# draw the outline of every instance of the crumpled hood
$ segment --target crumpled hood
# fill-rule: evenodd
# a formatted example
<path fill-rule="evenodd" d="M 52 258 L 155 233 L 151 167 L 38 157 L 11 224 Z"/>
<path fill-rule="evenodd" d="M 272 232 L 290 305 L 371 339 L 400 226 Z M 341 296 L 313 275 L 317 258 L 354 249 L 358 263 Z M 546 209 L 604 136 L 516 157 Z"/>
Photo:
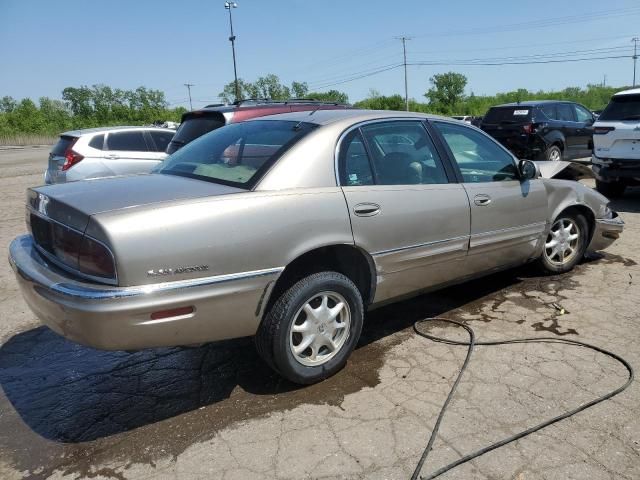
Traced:
<path fill-rule="evenodd" d="M 590 166 L 574 162 L 562 161 L 551 162 L 553 161 L 536 161 L 534 162 L 538 167 L 542 178 L 552 178 L 566 180 L 574 180 L 576 181 L 587 178 L 595 178 Z"/>

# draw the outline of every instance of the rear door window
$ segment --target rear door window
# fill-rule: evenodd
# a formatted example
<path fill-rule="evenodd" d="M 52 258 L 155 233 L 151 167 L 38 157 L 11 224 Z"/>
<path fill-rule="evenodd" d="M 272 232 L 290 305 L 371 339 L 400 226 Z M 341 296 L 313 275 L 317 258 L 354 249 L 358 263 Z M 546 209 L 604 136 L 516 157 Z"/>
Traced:
<path fill-rule="evenodd" d="M 640 120 L 640 95 L 620 95 L 612 98 L 612 99 L 608 105 L 598 118 L 601 121 L 621 121 Z"/>
<path fill-rule="evenodd" d="M 341 185 L 348 186 L 370 185 L 374 184 L 373 174 L 371 168 L 370 161 L 359 130 L 357 129 L 351 132 L 345 137 L 340 146 L 339 162 L 341 175 Z"/>
<path fill-rule="evenodd" d="M 376 175 L 377 183 L 381 185 L 441 184 L 449 182 L 443 165 L 434 145 L 420 121 L 391 121 L 370 124 L 363 126 L 361 130 L 370 152 L 372 164 Z"/>
<path fill-rule="evenodd" d="M 121 151 L 150 151 L 145 140 L 143 130 L 138 130 L 136 131 L 110 132 L 107 139 L 108 150 Z"/>
<path fill-rule="evenodd" d="M 103 150 L 104 143 L 104 139 L 105 135 L 104 134 L 94 136 L 90 141 L 89 144 L 90 147 L 100 150 Z"/>
<path fill-rule="evenodd" d="M 174 132 L 168 132 L 153 130 L 148 132 L 152 139 L 155 145 L 155 151 L 160 152 L 165 152 L 168 145 L 174 136 Z"/>
<path fill-rule="evenodd" d="M 542 111 L 547 118 L 551 120 L 558 120 L 556 104 L 546 104 L 541 107 Z"/>

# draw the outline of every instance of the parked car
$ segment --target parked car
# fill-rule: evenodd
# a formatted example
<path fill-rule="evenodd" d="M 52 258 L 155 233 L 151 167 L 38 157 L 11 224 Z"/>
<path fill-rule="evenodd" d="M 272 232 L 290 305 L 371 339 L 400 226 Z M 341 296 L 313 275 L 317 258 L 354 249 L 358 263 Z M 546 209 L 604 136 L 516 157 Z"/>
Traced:
<path fill-rule="evenodd" d="M 595 118 L 591 111 L 578 103 L 559 101 L 528 101 L 497 106 L 490 108 L 482 121 L 481 128 L 499 141 L 521 159 L 545 160 L 556 161 L 590 157 L 593 149 L 593 125 Z"/>
<path fill-rule="evenodd" d="M 45 172 L 45 183 L 50 184 L 121 175 L 149 172 L 167 157 L 165 151 L 175 132 L 171 129 L 150 127 L 104 127 L 63 132 L 49 154 L 48 168 Z"/>
<path fill-rule="evenodd" d="M 594 125 L 594 151 L 592 159 L 593 171 L 596 177 L 596 188 L 605 195 L 611 197 L 622 195 L 627 186 L 640 185 L 640 88 L 620 92 L 613 96 L 607 107 L 603 111 Z"/>
<path fill-rule="evenodd" d="M 474 117 L 473 116 L 469 116 L 465 115 L 463 116 L 452 116 L 453 119 L 464 122 L 464 123 L 471 124 Z"/>
<path fill-rule="evenodd" d="M 364 311 L 404 297 L 532 261 L 551 274 L 569 272 L 586 252 L 606 248 L 623 230 L 623 222 L 608 206 L 606 197 L 575 181 L 541 178 L 538 164 L 518 159 L 481 130 L 446 118 L 403 112 L 354 110 L 326 110 L 276 115 L 225 126 L 201 137 L 169 157 L 155 173 L 29 189 L 26 218 L 31 234 L 19 237 L 10 244 L 10 261 L 27 304 L 42 321 L 64 337 L 96 348 L 129 350 L 172 345 L 184 345 L 254 335 L 259 352 L 268 364 L 291 381 L 310 384 L 336 373 L 344 364 L 360 338 Z M 544 164 L 559 172 L 563 164 Z"/>
<path fill-rule="evenodd" d="M 181 124 L 167 149 L 167 153 L 171 154 L 195 139 L 213 130 L 225 125 L 263 116 L 277 114 L 300 111 L 311 111 L 331 109 L 343 109 L 352 108 L 351 105 L 313 100 L 297 99 L 286 101 L 261 100 L 251 99 L 236 102 L 230 105 L 209 105 L 201 109 L 185 113 L 182 117 Z"/>

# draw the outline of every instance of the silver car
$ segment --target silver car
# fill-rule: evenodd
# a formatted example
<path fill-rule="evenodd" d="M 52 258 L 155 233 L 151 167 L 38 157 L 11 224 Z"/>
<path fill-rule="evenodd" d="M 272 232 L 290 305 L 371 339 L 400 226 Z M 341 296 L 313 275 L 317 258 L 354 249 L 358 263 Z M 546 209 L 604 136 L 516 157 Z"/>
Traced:
<path fill-rule="evenodd" d="M 359 340 L 365 311 L 394 300 L 529 262 L 536 262 L 545 272 L 560 273 L 570 271 L 586 252 L 608 247 L 623 231 L 623 223 L 601 194 L 575 181 L 542 178 L 536 163 L 518 159 L 479 129 L 445 118 L 400 112 L 337 110 L 276 115 L 225 126 L 201 137 L 169 157 L 155 173 L 29 189 L 27 199 L 27 219 L 31 234 L 14 239 L 10 247 L 10 260 L 28 305 L 45 324 L 69 339 L 101 349 L 131 349 L 190 344 L 254 335 L 260 355 L 280 374 L 296 383 L 314 383 L 340 370 Z"/>
<path fill-rule="evenodd" d="M 104 127 L 106 128 L 83 129 L 62 133 L 50 153 L 48 167 L 45 173 L 45 183 L 49 184 L 137 173 L 148 173 L 168 156 L 165 151 L 175 132 L 171 129 L 150 127 Z"/>

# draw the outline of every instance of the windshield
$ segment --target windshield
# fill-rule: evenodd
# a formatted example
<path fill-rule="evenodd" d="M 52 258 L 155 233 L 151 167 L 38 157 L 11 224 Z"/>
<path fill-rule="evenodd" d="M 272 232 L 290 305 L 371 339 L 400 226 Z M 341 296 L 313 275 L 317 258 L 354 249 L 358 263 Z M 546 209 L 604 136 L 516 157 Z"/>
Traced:
<path fill-rule="evenodd" d="M 614 96 L 610 102 L 598 118 L 599 121 L 613 121 L 636 120 L 640 120 L 640 95 L 620 95 L 618 96 Z"/>
<path fill-rule="evenodd" d="M 236 123 L 217 129 L 195 140 L 168 157 L 155 172 L 166 174 L 180 175 L 245 188 L 251 188 L 269 166 L 291 146 L 316 126 L 312 124 L 293 121 L 271 121 L 264 120 Z"/>

